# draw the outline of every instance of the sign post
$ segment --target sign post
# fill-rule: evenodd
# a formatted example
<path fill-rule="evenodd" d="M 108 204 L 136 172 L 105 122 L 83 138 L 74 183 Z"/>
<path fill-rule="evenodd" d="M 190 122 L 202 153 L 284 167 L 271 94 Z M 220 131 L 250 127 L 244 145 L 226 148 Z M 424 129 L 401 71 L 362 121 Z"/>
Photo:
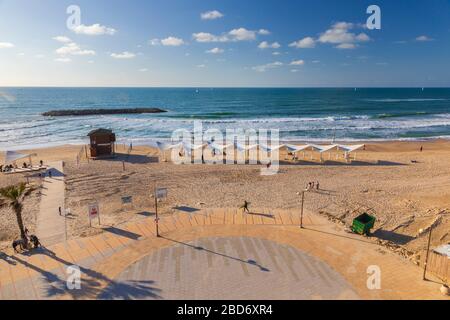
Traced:
<path fill-rule="evenodd" d="M 426 256 L 424 264 L 423 281 L 427 280 L 426 277 L 427 268 L 429 256 L 430 249 L 431 243 L 431 241 L 433 229 L 434 226 L 432 224 L 429 231 L 429 234 L 427 246 Z"/>
<path fill-rule="evenodd" d="M 158 237 L 160 237 L 159 230 L 159 226 L 158 207 L 158 200 L 163 199 L 167 197 L 167 189 L 163 188 L 155 188 L 155 196 L 154 194 L 155 200 L 155 217 L 156 235 Z"/>
<path fill-rule="evenodd" d="M 101 224 L 100 221 L 100 212 L 98 203 L 94 203 L 89 205 L 88 206 L 88 211 L 89 217 L 90 227 L 92 227 L 92 220 L 96 218 L 98 219 L 99 226 Z"/>

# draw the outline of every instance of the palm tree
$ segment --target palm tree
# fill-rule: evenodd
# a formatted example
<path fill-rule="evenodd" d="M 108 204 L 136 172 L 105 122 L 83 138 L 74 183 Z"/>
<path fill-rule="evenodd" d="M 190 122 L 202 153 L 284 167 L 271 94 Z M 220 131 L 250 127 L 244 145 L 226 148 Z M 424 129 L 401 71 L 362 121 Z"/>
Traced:
<path fill-rule="evenodd" d="M 22 183 L 18 185 L 5 187 L 0 189 L 0 198 L 2 201 L 1 206 L 7 205 L 12 208 L 16 216 L 18 226 L 20 230 L 20 235 L 26 244 L 28 240 L 25 231 L 25 227 L 23 222 L 22 213 L 23 206 L 22 203 L 25 197 L 31 193 L 31 189 L 27 187 L 25 183 Z"/>

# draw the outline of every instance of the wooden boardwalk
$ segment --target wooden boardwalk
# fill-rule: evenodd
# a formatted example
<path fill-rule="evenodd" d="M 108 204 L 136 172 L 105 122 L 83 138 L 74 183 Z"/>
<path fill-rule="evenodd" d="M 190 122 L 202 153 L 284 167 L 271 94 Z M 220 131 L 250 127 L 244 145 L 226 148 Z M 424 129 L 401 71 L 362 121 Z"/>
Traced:
<path fill-rule="evenodd" d="M 65 241 L 65 219 L 64 215 L 65 193 L 65 180 L 63 166 L 63 161 L 52 163 L 50 163 L 42 187 L 40 206 L 36 221 L 36 233 L 40 240 L 44 246 L 50 246 Z M 52 173 L 52 179 L 47 175 L 50 170 Z M 59 207 L 62 211 L 62 215 L 59 215 Z"/>

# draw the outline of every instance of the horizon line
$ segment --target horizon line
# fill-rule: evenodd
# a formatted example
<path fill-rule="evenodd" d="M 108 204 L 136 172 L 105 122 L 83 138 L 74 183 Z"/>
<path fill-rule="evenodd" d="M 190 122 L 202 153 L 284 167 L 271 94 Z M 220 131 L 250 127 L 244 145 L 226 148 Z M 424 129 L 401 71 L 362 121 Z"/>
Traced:
<path fill-rule="evenodd" d="M 91 88 L 106 89 L 110 88 L 137 89 L 450 89 L 450 86 L 402 86 L 47 86 L 0 86 L 0 88 L 62 88 L 60 89 L 69 88 L 84 88 L 88 89 Z"/>

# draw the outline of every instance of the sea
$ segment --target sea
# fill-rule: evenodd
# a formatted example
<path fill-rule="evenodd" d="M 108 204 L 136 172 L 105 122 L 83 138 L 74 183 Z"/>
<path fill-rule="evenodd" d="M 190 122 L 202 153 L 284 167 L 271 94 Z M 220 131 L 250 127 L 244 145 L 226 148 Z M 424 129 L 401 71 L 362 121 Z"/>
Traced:
<path fill-rule="evenodd" d="M 113 129 L 120 143 L 146 144 L 161 140 L 169 140 L 176 129 L 193 130 L 194 121 L 201 121 L 204 129 L 214 128 L 219 130 L 234 129 L 279 129 L 282 141 L 328 142 L 333 141 L 355 141 L 418 140 L 440 138 L 450 138 L 450 88 L 9 88 L 0 88 L 0 150 L 14 150 L 71 144 L 82 144 L 87 142 L 87 133 L 96 128 Z M 41 114 L 49 110 L 119 108 L 139 108 L 156 107 L 169 111 L 159 114 L 89 116 L 83 117 L 46 117 Z"/>

